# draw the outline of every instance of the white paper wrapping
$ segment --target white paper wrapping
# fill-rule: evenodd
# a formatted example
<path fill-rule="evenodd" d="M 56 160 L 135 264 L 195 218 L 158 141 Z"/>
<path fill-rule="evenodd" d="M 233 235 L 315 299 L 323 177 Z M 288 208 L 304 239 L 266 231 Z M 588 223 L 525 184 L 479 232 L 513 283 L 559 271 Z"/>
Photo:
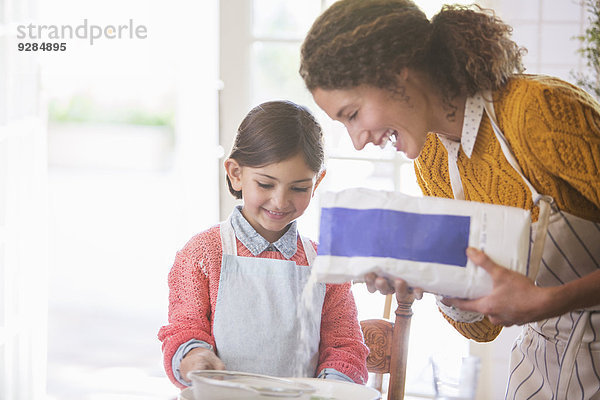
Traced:
<path fill-rule="evenodd" d="M 319 282 L 338 283 L 350 281 L 363 282 L 365 273 L 374 272 L 385 276 L 402 278 L 411 286 L 421 288 L 429 292 L 451 297 L 476 298 L 488 294 L 492 288 L 492 280 L 488 273 L 467 259 L 464 251 L 470 246 L 483 250 L 496 263 L 526 275 L 530 243 L 530 212 L 524 209 L 475 202 L 433 197 L 414 197 L 395 192 L 378 191 L 360 188 L 335 192 L 327 192 L 322 195 L 319 251 L 313 268 Z"/>

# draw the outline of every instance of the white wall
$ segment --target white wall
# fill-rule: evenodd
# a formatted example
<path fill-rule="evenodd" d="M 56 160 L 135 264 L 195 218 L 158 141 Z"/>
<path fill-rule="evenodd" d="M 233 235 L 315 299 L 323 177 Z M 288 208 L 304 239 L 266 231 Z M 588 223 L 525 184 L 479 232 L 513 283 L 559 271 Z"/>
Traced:
<path fill-rule="evenodd" d="M 9 0 L 1 0 L 0 5 L 0 400 L 43 399 L 45 395 L 47 294 L 47 267 L 46 158 L 46 135 L 43 120 L 44 111 L 39 88 L 39 69 L 34 57 L 16 51 L 17 44 L 13 24 L 23 21 L 33 14 L 34 2 L 20 2 Z"/>

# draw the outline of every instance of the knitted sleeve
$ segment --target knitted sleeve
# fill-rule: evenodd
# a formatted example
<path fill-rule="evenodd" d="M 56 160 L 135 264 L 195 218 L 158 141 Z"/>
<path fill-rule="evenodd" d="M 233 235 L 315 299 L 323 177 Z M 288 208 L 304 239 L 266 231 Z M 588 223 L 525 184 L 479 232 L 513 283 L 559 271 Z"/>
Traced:
<path fill-rule="evenodd" d="M 200 234 L 188 242 L 184 248 L 176 254 L 173 266 L 168 276 L 169 292 L 169 300 L 168 325 L 164 326 L 159 330 L 158 337 L 162 344 L 164 367 L 170 380 L 178 387 L 184 388 L 173 376 L 172 365 L 172 358 L 179 346 L 191 339 L 196 339 L 215 345 L 210 322 L 211 308 L 207 262 L 208 256 Z"/>
<path fill-rule="evenodd" d="M 324 368 L 332 368 L 346 375 L 357 383 L 364 384 L 368 378 L 366 366 L 366 358 L 368 354 L 368 350 L 363 341 L 362 332 L 358 321 L 357 310 L 350 283 L 326 285 L 326 293 L 323 306 L 321 324 L 321 339 L 319 353 L 319 363 L 317 369 L 317 376 Z"/>
<path fill-rule="evenodd" d="M 414 161 L 414 167 L 417 181 L 422 191 L 423 195 L 450 198 L 454 198 L 453 193 L 449 179 L 447 154 L 441 143 L 436 138 L 435 134 L 428 134 L 428 136 L 421 154 L 426 155 L 428 157 L 421 156 Z"/>
<path fill-rule="evenodd" d="M 443 316 L 460 334 L 468 339 L 471 339 L 477 342 L 489 342 L 494 340 L 500 333 L 502 329 L 502 326 L 492 324 L 486 315 L 481 321 L 469 323 L 455 321 L 440 310 Z"/>
<path fill-rule="evenodd" d="M 584 91 L 560 80 L 547 77 L 530 77 L 512 82 L 499 100 L 499 122 L 506 135 L 524 173 L 540 193 L 551 195 L 560 209 L 573 213 L 585 219 L 598 221 L 600 212 L 600 104 Z"/>

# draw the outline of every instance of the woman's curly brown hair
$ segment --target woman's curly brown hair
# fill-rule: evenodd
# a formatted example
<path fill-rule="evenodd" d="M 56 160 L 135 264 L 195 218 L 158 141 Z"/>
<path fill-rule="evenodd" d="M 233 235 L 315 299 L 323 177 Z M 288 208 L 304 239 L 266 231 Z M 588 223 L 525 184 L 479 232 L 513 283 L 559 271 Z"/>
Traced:
<path fill-rule="evenodd" d="M 510 39 L 512 28 L 505 24 L 492 13 L 477 6 L 475 11 L 471 6 L 446 5 L 430 22 L 423 12 L 410 0 L 340 0 L 327 9 L 313 24 L 302 45 L 300 73 L 308 89 L 347 89 L 363 84 L 391 90 L 397 89 L 396 77 L 406 67 L 425 72 L 447 101 L 459 95 L 472 95 L 480 91 L 496 89 L 504 85 L 509 77 L 523 70 L 521 58 L 525 51 Z"/>

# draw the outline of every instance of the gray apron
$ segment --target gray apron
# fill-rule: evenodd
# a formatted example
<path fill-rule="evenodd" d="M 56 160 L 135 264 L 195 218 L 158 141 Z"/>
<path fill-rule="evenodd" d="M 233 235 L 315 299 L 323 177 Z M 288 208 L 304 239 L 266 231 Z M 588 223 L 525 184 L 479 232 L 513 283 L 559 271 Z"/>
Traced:
<path fill-rule="evenodd" d="M 314 377 L 318 361 L 321 314 L 325 293 L 325 284 L 318 284 L 313 287 L 311 322 L 304 324 L 307 330 L 303 333 L 304 345 L 308 350 L 307 354 L 302 354 L 298 351 L 301 325 L 297 316 L 297 310 L 305 284 L 309 277 L 311 268 L 307 266 L 298 266 L 294 261 L 251 257 L 237 257 L 236 237 L 229 219 L 220 224 L 220 230 L 223 252 L 220 279 L 213 324 L 213 332 L 217 353 L 228 370 L 247 372 L 276 376 L 295 376 L 301 371 L 303 376 Z M 316 253 L 311 243 L 302 236 L 302 243 L 309 265 L 312 265 Z"/>
<path fill-rule="evenodd" d="M 510 368 L 506 399 L 600 399 L 600 312 L 600 306 L 570 312 L 560 316 L 524 325 L 521 334 L 516 340 L 511 353 Z M 547 196 L 540 195 L 524 176 L 503 134 L 497 124 L 493 104 L 486 102 L 485 108 L 503 152 L 510 164 L 520 175 L 531 191 L 534 204 L 540 204 L 539 220 L 532 225 L 529 277 L 535 278 L 536 285 L 543 287 L 556 286 L 584 276 L 600 268 L 600 224 L 589 221 L 557 209 L 552 199 Z M 454 164 L 450 179 L 459 172 Z"/>

